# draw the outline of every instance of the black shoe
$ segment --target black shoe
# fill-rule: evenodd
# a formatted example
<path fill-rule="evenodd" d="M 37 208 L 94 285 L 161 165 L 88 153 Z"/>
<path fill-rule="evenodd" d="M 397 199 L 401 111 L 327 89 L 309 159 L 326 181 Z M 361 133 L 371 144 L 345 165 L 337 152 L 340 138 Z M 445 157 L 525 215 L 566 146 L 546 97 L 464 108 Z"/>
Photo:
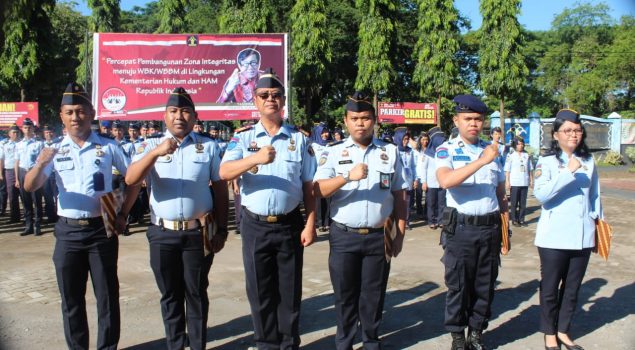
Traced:
<path fill-rule="evenodd" d="M 487 347 L 483 344 L 482 339 L 482 331 L 480 330 L 471 330 L 471 328 L 468 332 L 467 342 L 466 340 L 468 350 L 469 349 L 476 350 L 487 350 Z"/>
<path fill-rule="evenodd" d="M 26 227 L 22 233 L 20 233 L 20 236 L 24 236 L 28 235 L 33 234 L 33 228 L 31 227 L 27 227 L 27 229 Z"/>
<path fill-rule="evenodd" d="M 39 236 L 42 235 L 41 227 L 39 226 L 35 226 L 34 229 L 34 234 L 35 236 Z"/>
<path fill-rule="evenodd" d="M 521 226 L 526 227 L 529 225 L 524 221 L 523 221 L 518 224 Z"/>
<path fill-rule="evenodd" d="M 584 350 L 584 348 L 576 344 L 568 345 L 562 341 L 558 336 L 557 339 L 558 343 L 562 345 L 568 350 Z"/>
<path fill-rule="evenodd" d="M 466 346 L 466 341 L 464 332 L 451 332 L 452 342 L 451 350 L 469 350 Z"/>
<path fill-rule="evenodd" d="M 560 350 L 560 346 L 550 347 L 546 345 L 546 335 L 545 338 L 545 350 Z M 559 344 L 560 343 L 558 339 L 556 337 L 556 342 Z"/>

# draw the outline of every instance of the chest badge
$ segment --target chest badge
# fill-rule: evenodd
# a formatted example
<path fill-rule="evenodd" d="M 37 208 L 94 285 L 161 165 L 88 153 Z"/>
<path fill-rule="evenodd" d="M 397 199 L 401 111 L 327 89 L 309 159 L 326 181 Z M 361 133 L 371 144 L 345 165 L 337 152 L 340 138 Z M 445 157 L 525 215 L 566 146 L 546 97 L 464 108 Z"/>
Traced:
<path fill-rule="evenodd" d="M 101 145 L 97 144 L 98 145 L 95 145 L 96 152 L 96 156 L 99 157 L 103 157 L 105 153 L 104 152 Z"/>
<path fill-rule="evenodd" d="M 290 151 L 294 151 L 296 150 L 295 141 L 294 139 L 290 139 L 290 145 L 288 146 L 288 150 Z"/>
<path fill-rule="evenodd" d="M 382 152 L 380 155 L 380 159 L 381 159 L 383 164 L 388 164 L 388 160 L 389 158 L 387 154 Z"/>
<path fill-rule="evenodd" d="M 249 152 L 256 152 L 260 150 L 260 149 L 257 145 L 256 141 L 251 141 L 249 146 L 248 149 Z"/>
<path fill-rule="evenodd" d="M 342 157 L 349 157 L 349 153 L 348 150 L 344 149 L 341 154 Z"/>
<path fill-rule="evenodd" d="M 255 166 L 250 169 L 250 173 L 255 174 L 259 173 L 258 172 L 258 166 Z"/>
<path fill-rule="evenodd" d="M 202 143 L 199 142 L 195 144 L 196 153 L 203 153 L 204 147 Z"/>

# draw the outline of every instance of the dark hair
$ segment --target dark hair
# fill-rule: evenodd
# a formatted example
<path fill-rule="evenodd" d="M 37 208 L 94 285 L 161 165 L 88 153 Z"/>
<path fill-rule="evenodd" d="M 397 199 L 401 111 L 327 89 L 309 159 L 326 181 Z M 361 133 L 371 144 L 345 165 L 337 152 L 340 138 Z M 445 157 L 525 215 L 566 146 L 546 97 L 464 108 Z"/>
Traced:
<path fill-rule="evenodd" d="M 257 57 L 259 63 L 261 61 L 261 57 L 260 53 L 256 50 L 254 49 L 248 48 L 239 52 L 238 56 L 237 57 L 237 64 L 239 64 L 248 57 L 252 55 L 258 56 Z"/>
<path fill-rule="evenodd" d="M 502 134 L 502 131 L 500 127 L 495 127 L 490 130 L 490 140 L 493 140 L 493 136 L 492 136 L 494 132 L 497 132 Z M 501 136 L 502 138 L 502 135 Z"/>
<path fill-rule="evenodd" d="M 556 118 L 553 123 L 552 135 L 552 139 L 550 148 L 547 155 L 555 155 L 559 162 L 561 162 L 560 157 L 563 152 L 559 145 L 558 141 L 554 138 L 554 134 L 559 131 L 560 127 L 565 123 L 565 120 L 560 119 Z M 591 154 L 585 142 L 586 138 L 586 129 L 582 123 L 574 123 L 580 125 L 583 132 L 582 134 L 581 141 L 574 151 L 574 153 L 576 156 L 586 160 L 590 158 Z"/>
<path fill-rule="evenodd" d="M 514 137 L 511 143 L 511 147 L 515 153 L 516 151 L 517 153 L 516 148 L 519 143 L 523 143 L 521 144 L 525 145 L 525 142 L 523 138 L 521 137 L 515 136 L 517 137 Z M 523 150 L 523 152 L 526 152 L 526 150 Z"/>
<path fill-rule="evenodd" d="M 421 141 L 424 137 L 428 139 L 428 144 L 430 141 L 430 139 L 427 133 L 422 131 L 417 140 L 416 149 L 418 151 L 422 151 Z"/>

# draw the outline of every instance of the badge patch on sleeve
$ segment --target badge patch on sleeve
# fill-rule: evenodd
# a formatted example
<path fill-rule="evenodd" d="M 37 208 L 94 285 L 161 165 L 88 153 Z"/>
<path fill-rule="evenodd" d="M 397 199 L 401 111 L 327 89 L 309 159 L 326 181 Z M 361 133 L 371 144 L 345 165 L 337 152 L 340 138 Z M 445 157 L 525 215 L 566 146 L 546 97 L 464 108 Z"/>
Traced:
<path fill-rule="evenodd" d="M 537 179 L 538 178 L 542 175 L 542 170 L 540 169 L 536 169 L 534 173 L 534 177 Z"/>
<path fill-rule="evenodd" d="M 238 142 L 239 142 L 239 139 L 235 137 L 232 137 L 227 147 L 227 150 L 232 150 L 236 147 Z"/>
<path fill-rule="evenodd" d="M 438 148 L 436 152 L 436 158 L 443 159 L 445 159 L 449 157 L 449 153 L 447 148 Z"/>

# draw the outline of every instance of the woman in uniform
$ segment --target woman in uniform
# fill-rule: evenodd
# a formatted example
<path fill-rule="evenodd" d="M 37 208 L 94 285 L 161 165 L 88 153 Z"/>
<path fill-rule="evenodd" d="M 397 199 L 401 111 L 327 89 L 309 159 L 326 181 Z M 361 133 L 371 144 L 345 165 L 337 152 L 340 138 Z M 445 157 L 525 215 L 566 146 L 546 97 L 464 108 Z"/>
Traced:
<path fill-rule="evenodd" d="M 545 335 L 545 349 L 556 350 L 561 343 L 568 349 L 583 349 L 568 336 L 570 325 L 575 308 L 579 289 L 588 264 L 590 254 L 595 245 L 595 220 L 603 217 L 600 196 L 598 174 L 592 157 L 585 143 L 586 133 L 578 112 L 568 109 L 563 109 L 557 113 L 553 126 L 550 155 L 540 158 L 536 166 L 534 195 L 541 202 L 542 208 L 535 239 L 535 244 L 538 248 L 541 264 L 540 301 L 540 329 Z"/>
<path fill-rule="evenodd" d="M 514 226 L 526 226 L 525 219 L 525 213 L 528 190 L 529 187 L 533 187 L 533 168 L 530 155 L 524 149 L 525 145 L 524 141 L 521 137 L 517 137 L 513 140 L 512 145 L 514 152 L 508 154 L 505 161 L 506 187 L 511 193 L 511 201 L 510 205 L 512 222 Z"/>

